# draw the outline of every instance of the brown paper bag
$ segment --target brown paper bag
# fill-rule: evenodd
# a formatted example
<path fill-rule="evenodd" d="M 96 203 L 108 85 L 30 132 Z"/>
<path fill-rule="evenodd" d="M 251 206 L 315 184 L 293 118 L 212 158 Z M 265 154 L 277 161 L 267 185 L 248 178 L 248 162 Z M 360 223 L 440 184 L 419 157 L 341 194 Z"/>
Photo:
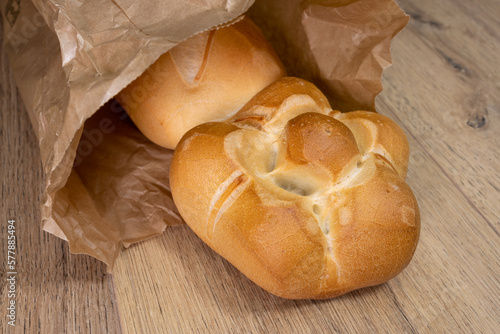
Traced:
<path fill-rule="evenodd" d="M 162 54 L 191 35 L 234 19 L 246 11 L 262 29 L 284 62 L 289 73 L 315 82 L 326 94 L 335 108 L 345 111 L 360 109 L 374 110 L 374 98 L 382 89 L 380 81 L 383 69 L 390 64 L 390 40 L 407 24 L 408 18 L 393 0 L 333 0 L 259 0 L 251 7 L 253 1 L 153 0 L 135 2 L 130 0 L 70 2 L 59 0 L 42 1 L 14 0 L 0 0 L 5 36 L 4 41 L 15 79 L 39 141 L 46 181 L 42 211 L 42 225 L 45 230 L 67 240 L 73 253 L 86 253 L 112 265 L 122 247 L 161 233 L 169 225 L 183 223 L 170 196 L 168 173 L 172 151 L 161 148 L 147 140 L 130 121 L 125 113 L 112 97 L 139 75 Z"/>

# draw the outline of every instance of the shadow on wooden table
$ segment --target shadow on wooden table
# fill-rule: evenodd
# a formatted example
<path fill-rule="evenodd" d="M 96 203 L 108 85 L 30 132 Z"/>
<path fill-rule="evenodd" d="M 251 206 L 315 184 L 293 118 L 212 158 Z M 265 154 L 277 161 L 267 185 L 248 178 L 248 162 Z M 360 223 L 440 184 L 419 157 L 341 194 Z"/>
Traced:
<path fill-rule="evenodd" d="M 116 263 L 113 276 L 123 328 L 139 332 L 166 331 L 172 332 L 209 331 L 228 330 L 232 332 L 248 331 L 253 332 L 327 332 L 335 328 L 341 331 L 348 328 L 355 328 L 351 322 L 356 318 L 362 328 L 375 329 L 371 320 L 375 317 L 385 322 L 387 327 L 397 332 L 407 330 L 408 325 L 396 304 L 386 302 L 394 299 L 390 287 L 386 284 L 359 290 L 330 300 L 288 300 L 270 294 L 253 283 L 228 262 L 208 247 L 186 226 L 176 226 L 169 229 L 162 235 L 131 247 L 123 252 Z M 354 317 L 346 317 L 345 309 L 351 309 L 351 313 L 360 313 Z M 379 312 L 390 315 L 386 317 L 376 314 Z M 146 300 L 145 304 L 138 304 L 138 300 Z"/>

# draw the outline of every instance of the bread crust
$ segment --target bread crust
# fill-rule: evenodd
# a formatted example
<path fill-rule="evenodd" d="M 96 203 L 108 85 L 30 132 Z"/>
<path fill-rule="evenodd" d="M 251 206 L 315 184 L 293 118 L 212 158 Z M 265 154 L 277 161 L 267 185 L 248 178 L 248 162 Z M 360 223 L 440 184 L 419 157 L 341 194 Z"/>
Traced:
<path fill-rule="evenodd" d="M 233 115 L 258 92 L 285 74 L 284 67 L 256 25 L 245 16 L 236 23 L 198 34 L 181 43 L 162 56 L 141 75 L 116 96 L 117 101 L 122 105 L 141 132 L 158 145 L 173 149 L 184 133 L 196 125 L 211 121 L 225 120 Z"/>
<path fill-rule="evenodd" d="M 380 284 L 394 277 L 408 265 L 415 251 L 419 236 L 420 220 L 418 204 L 409 187 L 404 181 L 408 164 L 408 143 L 402 130 L 389 118 L 372 112 L 358 111 L 344 114 L 332 110 L 323 94 L 312 84 L 298 78 L 284 78 L 269 86 L 251 100 L 229 121 L 204 123 L 186 133 L 175 150 L 170 172 L 172 195 L 182 217 L 200 238 L 262 288 L 278 296 L 295 299 L 331 298 L 359 288 Z"/>

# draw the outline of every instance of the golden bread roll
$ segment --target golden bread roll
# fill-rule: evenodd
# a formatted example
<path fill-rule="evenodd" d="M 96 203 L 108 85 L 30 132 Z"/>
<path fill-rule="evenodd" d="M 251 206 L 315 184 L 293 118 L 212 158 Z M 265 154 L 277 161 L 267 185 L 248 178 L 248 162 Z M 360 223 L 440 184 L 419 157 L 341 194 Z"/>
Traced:
<path fill-rule="evenodd" d="M 244 17 L 236 23 L 198 34 L 181 43 L 162 56 L 139 77 L 118 94 L 116 98 L 128 113 L 130 117 L 145 136 L 157 144 L 167 148 L 173 149 L 184 133 L 195 126 L 209 121 L 224 120 L 233 115 L 259 91 L 285 74 L 283 66 L 273 50 L 260 31 L 248 18 Z"/>
<path fill-rule="evenodd" d="M 296 78 L 282 78 L 259 93 L 228 121 L 201 124 L 186 133 L 175 150 L 170 172 L 171 190 L 176 205 L 185 221 L 201 239 L 262 288 L 280 297 L 297 299 L 334 297 L 359 288 L 380 284 L 394 277 L 408 265 L 416 249 L 420 228 L 419 208 L 411 190 L 404 180 L 408 162 L 408 143 L 402 130 L 390 119 L 377 113 L 361 111 L 346 113 L 332 111 L 325 97 L 313 84 Z"/>

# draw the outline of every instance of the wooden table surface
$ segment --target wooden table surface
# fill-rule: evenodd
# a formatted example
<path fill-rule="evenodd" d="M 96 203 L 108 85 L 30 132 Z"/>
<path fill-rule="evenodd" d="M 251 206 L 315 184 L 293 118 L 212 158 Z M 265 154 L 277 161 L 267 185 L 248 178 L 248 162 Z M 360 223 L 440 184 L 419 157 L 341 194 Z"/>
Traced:
<path fill-rule="evenodd" d="M 163 235 L 136 245 L 121 253 L 112 275 L 107 273 L 105 265 L 88 256 L 70 254 L 66 242 L 40 230 L 40 204 L 44 180 L 37 141 L 13 81 L 5 54 L 0 54 L 0 96 L 1 100 L 0 143 L 2 192 L 0 233 L 2 246 L 0 302 L 0 333 L 356 333 L 500 333 L 500 22 L 500 2 L 496 0 L 465 0 L 421 1 L 399 0 L 400 5 L 412 18 L 408 26 L 393 42 L 392 50 L 394 65 L 384 73 L 384 91 L 376 102 L 379 112 L 393 118 L 406 131 L 411 147 L 410 171 L 407 180 L 419 201 L 422 219 L 421 239 L 413 261 L 403 273 L 386 284 L 357 291 L 338 298 L 324 301 L 293 301 L 274 297 L 253 284 L 223 259 L 208 248 L 185 226 L 169 228 Z M 16 326 L 7 326 L 7 219 L 15 219 L 17 239 Z"/>

